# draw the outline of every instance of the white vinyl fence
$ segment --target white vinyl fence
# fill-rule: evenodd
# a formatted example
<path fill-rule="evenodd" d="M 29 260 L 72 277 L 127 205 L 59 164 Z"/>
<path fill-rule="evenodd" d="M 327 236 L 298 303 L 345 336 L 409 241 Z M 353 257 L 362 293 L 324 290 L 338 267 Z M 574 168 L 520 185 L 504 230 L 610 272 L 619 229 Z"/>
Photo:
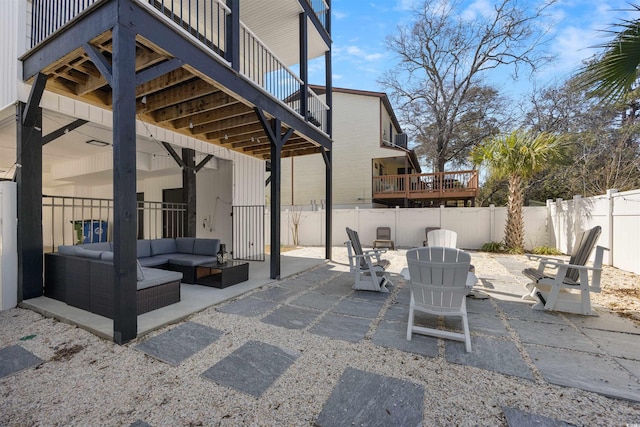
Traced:
<path fill-rule="evenodd" d="M 430 208 L 358 209 L 333 209 L 332 246 L 342 245 L 347 239 L 345 228 L 349 227 L 357 231 L 364 246 L 370 246 L 376 236 L 376 228 L 385 226 L 391 228 L 392 239 L 398 247 L 411 247 L 422 246 L 425 239 L 425 227 L 438 227 L 456 231 L 458 235 L 458 247 L 469 249 L 478 249 L 487 242 L 503 240 L 506 217 L 506 207 L 495 207 L 473 208 Z M 286 245 L 321 246 L 325 245 L 325 221 L 326 211 L 301 211 L 294 209 L 283 211 L 281 215 L 281 244 Z M 546 244 L 549 240 L 548 227 L 548 207 L 524 207 L 525 223 L 525 247 L 530 248 Z M 299 241 L 294 243 L 293 230 L 297 220 Z M 269 223 L 269 214 L 268 209 L 265 223 Z M 267 244 L 271 236 L 266 235 Z"/>
<path fill-rule="evenodd" d="M 605 195 L 586 198 L 576 196 L 572 201 L 548 201 L 551 235 L 551 240 L 549 244 L 566 253 L 571 251 L 576 233 L 582 230 L 588 229 L 598 225 L 602 227 L 602 233 L 597 244 L 610 249 L 605 254 L 605 263 L 640 275 L 640 189 L 623 192 L 609 189 Z"/>

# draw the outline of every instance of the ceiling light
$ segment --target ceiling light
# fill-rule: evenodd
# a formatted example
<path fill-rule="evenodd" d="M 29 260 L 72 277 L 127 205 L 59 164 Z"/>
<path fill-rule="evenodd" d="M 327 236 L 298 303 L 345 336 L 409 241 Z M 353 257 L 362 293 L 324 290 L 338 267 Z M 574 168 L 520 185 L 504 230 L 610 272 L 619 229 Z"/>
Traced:
<path fill-rule="evenodd" d="M 100 147 L 104 147 L 110 145 L 108 142 L 93 139 L 86 141 L 86 143 L 95 146 Z"/>
<path fill-rule="evenodd" d="M 193 129 L 194 125 L 193 127 L 193 124 L 191 120 L 189 123 L 189 128 L 192 129 Z"/>
<path fill-rule="evenodd" d="M 146 104 L 147 103 L 147 99 L 146 95 L 142 97 L 141 102 L 142 104 Z"/>

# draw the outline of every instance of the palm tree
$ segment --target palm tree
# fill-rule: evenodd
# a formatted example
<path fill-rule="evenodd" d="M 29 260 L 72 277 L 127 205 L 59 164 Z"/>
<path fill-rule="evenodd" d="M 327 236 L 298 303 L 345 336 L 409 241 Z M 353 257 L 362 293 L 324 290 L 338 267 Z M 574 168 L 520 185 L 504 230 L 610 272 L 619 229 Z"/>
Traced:
<path fill-rule="evenodd" d="M 594 62 L 585 66 L 580 73 L 584 83 L 584 87 L 589 89 L 595 95 L 607 101 L 619 101 L 632 91 L 632 86 L 637 79 L 640 62 L 640 19 L 634 20 L 623 20 L 615 25 L 616 29 L 609 31 L 614 35 L 614 39 L 597 47 L 606 49 L 604 54 Z M 640 5 L 631 5 L 635 10 L 640 12 Z"/>
<path fill-rule="evenodd" d="M 563 152 L 563 142 L 556 136 L 546 133 L 536 134 L 522 130 L 516 130 L 509 134 L 492 137 L 486 140 L 473 151 L 472 158 L 475 165 L 486 164 L 489 169 L 489 173 L 496 178 L 508 178 L 509 195 L 507 205 L 507 218 L 505 228 L 505 247 L 514 252 L 522 253 L 524 249 L 524 222 L 523 213 L 524 199 L 523 184 L 535 174 L 561 159 Z"/>

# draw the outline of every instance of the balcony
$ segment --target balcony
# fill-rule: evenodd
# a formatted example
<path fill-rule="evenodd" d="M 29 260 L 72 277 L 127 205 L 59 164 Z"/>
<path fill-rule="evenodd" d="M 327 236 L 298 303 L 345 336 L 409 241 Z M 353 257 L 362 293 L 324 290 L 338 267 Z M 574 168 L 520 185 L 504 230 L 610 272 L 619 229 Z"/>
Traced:
<path fill-rule="evenodd" d="M 396 175 L 376 176 L 372 178 L 374 201 L 391 206 L 404 206 L 405 201 L 415 204 L 438 206 L 442 203 L 446 205 L 448 201 L 462 201 L 466 204 L 473 201 L 478 193 L 478 174 L 476 170 L 466 171 Z"/>
<path fill-rule="evenodd" d="M 267 113 L 267 117 L 281 117 L 284 129 L 293 128 L 294 133 L 283 148 L 282 157 L 314 153 L 321 149 L 317 141 L 328 138 L 328 105 L 302 81 L 290 67 L 298 57 L 298 48 L 291 45 L 291 39 L 297 39 L 298 16 L 301 10 L 298 0 L 250 2 L 239 2 L 238 11 L 233 11 L 224 0 L 129 0 L 130 4 L 171 30 L 176 36 L 187 40 L 219 65 L 234 73 L 227 78 L 233 85 L 217 78 L 220 74 L 192 64 L 176 50 L 171 51 L 168 38 L 146 37 L 140 23 L 136 40 L 136 74 L 165 68 L 167 72 L 146 84 L 137 86 L 136 93 L 138 119 L 255 157 L 267 159 L 271 150 L 253 107 L 259 107 Z M 104 108 L 112 108 L 111 91 L 101 69 L 111 67 L 113 38 L 108 26 L 99 35 L 94 31 L 89 41 L 70 51 L 42 69 L 42 60 L 34 60 L 31 67 L 29 60 L 42 46 L 61 38 L 77 29 L 83 35 L 91 32 L 81 30 L 82 24 L 93 17 L 97 24 L 104 25 L 105 10 L 115 5 L 109 0 L 31 0 L 31 50 L 24 56 L 25 76 L 29 81 L 37 71 L 48 75 L 47 89 Z M 329 8 L 325 0 L 306 0 L 322 25 L 326 27 Z M 320 34 L 309 28 L 309 57 L 317 56 L 324 49 Z M 300 101 L 291 101 L 293 93 L 300 93 L 302 88 L 306 92 L 306 112 L 300 112 Z M 265 97 L 271 99 L 272 103 L 254 101 Z M 267 8 L 272 18 L 262 16 Z M 281 16 L 281 22 L 274 21 L 272 16 Z"/>

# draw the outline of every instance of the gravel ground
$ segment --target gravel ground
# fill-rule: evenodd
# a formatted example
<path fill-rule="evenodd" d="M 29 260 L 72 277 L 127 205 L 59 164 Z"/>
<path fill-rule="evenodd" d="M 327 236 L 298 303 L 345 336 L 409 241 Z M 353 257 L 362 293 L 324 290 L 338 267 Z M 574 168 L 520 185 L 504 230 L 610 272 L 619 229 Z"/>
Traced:
<path fill-rule="evenodd" d="M 586 426 L 604 425 L 621 426 L 640 422 L 640 404 L 622 400 L 610 399 L 590 392 L 546 384 L 539 375 L 532 381 L 471 367 L 447 363 L 442 356 L 432 359 L 377 346 L 368 339 L 355 343 L 329 339 L 301 330 L 288 330 L 263 323 L 256 319 L 222 313 L 213 307 L 192 316 L 189 320 L 223 330 L 225 334 L 215 342 L 176 367 L 160 362 L 134 349 L 136 342 L 121 346 L 101 339 L 79 328 L 18 308 L 0 312 L 0 349 L 17 343 L 45 361 L 37 367 L 0 379 L 0 426 L 52 425 L 107 426 L 129 425 L 141 419 L 152 426 L 304 426 L 313 424 L 345 368 L 352 367 L 421 384 L 425 390 L 424 426 L 475 425 L 499 426 L 507 424 L 501 407 L 513 407 L 528 412 Z M 208 368 L 250 340 L 265 342 L 299 353 L 296 362 L 258 399 L 219 385 L 200 376 Z M 615 269 L 606 269 L 605 289 L 609 283 L 639 284 L 638 277 Z M 504 269 L 491 255 L 474 258 L 477 274 Z M 405 264 L 403 251 L 388 252 L 393 271 L 400 272 Z M 346 255 L 339 248 L 335 250 L 334 263 L 340 270 L 346 263 Z M 318 248 L 295 251 L 299 256 Z M 307 277 L 323 280 L 311 272 Z M 157 336 L 171 327 L 152 333 Z"/>

